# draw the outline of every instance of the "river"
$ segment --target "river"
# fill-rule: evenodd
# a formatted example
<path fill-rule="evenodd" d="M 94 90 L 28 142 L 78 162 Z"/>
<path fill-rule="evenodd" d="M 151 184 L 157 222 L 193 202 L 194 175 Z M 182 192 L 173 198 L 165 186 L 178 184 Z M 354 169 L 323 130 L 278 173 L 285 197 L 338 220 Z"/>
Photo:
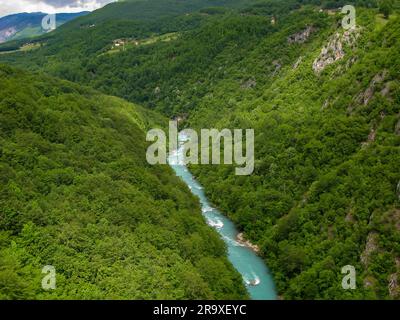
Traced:
<path fill-rule="evenodd" d="M 169 156 L 168 161 L 170 165 L 178 176 L 186 183 L 194 195 L 198 197 L 200 201 L 203 215 L 210 226 L 216 229 L 226 244 L 228 249 L 228 258 L 237 271 L 242 275 L 243 279 L 251 298 L 255 300 L 274 300 L 277 296 L 273 280 L 269 271 L 263 260 L 250 248 L 241 244 L 237 240 L 238 232 L 234 224 L 225 216 L 216 209 L 212 207 L 205 195 L 203 188 L 195 179 L 183 163 L 183 143 L 187 137 L 179 134 L 179 145 L 178 150 L 174 152 Z"/>

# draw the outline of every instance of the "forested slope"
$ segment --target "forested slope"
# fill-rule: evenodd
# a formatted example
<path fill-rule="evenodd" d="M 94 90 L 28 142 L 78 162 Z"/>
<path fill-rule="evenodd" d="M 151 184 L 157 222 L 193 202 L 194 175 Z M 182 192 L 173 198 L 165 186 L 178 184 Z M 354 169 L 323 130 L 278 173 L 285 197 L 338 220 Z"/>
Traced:
<path fill-rule="evenodd" d="M 225 258 L 225 246 L 217 234 L 205 224 L 197 201 L 167 166 L 148 166 L 145 156 L 146 150 L 145 129 L 164 120 L 120 99 L 103 95 L 93 90 L 60 80 L 25 73 L 5 66 L 0 66 L 0 298 L 7 299 L 237 299 L 248 297 L 241 278 Z M 42 268 L 47 265 L 55 266 L 57 274 L 56 290 L 44 291 L 41 286 Z"/>
<path fill-rule="evenodd" d="M 248 127 L 256 129 L 256 172 L 250 178 L 234 177 L 232 169 L 200 166 L 194 170 L 204 185 L 208 185 L 208 196 L 242 228 L 249 238 L 261 245 L 268 265 L 273 271 L 278 288 L 285 298 L 331 299 L 346 298 L 399 298 L 399 288 L 396 281 L 399 277 L 399 218 L 400 174 L 399 61 L 400 19 L 396 17 L 382 25 L 375 22 L 376 16 L 367 10 L 359 15 L 360 34 L 355 43 L 347 46 L 342 39 L 345 50 L 345 56 L 319 73 L 313 70 L 313 64 L 320 55 L 322 47 L 336 38 L 335 31 L 308 45 L 310 50 L 304 50 L 293 60 L 279 71 L 280 76 L 265 87 L 248 88 L 257 98 L 249 99 L 247 93 L 235 95 L 237 105 L 229 121 L 219 118 L 215 125 L 219 127 Z M 354 265 L 357 272 L 357 290 L 344 291 L 341 286 L 341 268 L 346 265 Z M 227 109 L 216 111 L 208 107 L 213 101 L 208 100 L 203 102 L 191 122 L 198 123 L 216 118 Z"/>
<path fill-rule="evenodd" d="M 184 125 L 199 128 L 255 128 L 256 163 L 254 174 L 248 177 L 235 177 L 233 168 L 200 166 L 192 168 L 204 186 L 210 199 L 234 220 L 247 237 L 260 246 L 262 255 L 273 273 L 280 295 L 288 299 L 399 298 L 400 256 L 399 206 L 400 188 L 400 77 L 400 33 L 399 2 L 395 1 L 389 16 L 384 16 L 377 1 L 350 1 L 357 9 L 357 28 L 346 32 L 341 25 L 342 16 L 337 9 L 344 1 L 259 1 L 245 8 L 220 10 L 206 8 L 201 12 L 142 23 L 136 19 L 125 22 L 106 19 L 107 15 L 103 10 L 104 24 L 90 31 L 74 30 L 79 37 L 69 38 L 66 25 L 39 49 L 32 52 L 1 55 L 1 60 L 31 69 L 45 71 L 54 75 L 90 85 L 106 93 L 119 96 L 171 116 L 180 116 L 186 119 Z M 346 265 L 354 265 L 357 272 L 357 290 L 343 290 L 341 268 Z M 134 38 L 140 44 L 112 52 L 112 40 L 125 37 Z M 157 41 L 157 36 L 174 32 L 169 41 Z M 121 27 L 126 23 L 136 26 L 129 29 Z"/>

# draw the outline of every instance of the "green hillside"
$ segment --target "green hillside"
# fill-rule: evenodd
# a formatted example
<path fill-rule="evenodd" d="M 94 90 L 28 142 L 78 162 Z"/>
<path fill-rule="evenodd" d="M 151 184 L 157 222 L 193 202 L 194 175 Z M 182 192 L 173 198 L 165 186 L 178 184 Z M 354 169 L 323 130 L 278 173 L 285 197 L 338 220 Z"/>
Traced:
<path fill-rule="evenodd" d="M 145 158 L 146 145 L 144 129 L 164 119 L 115 97 L 110 97 L 68 82 L 47 77 L 42 77 L 0 66 L 0 180 L 0 299 L 241 299 L 247 296 L 240 276 L 225 258 L 225 246 L 216 233 L 205 224 L 195 199 L 168 167 L 148 165 Z M 54 265 L 57 273 L 57 291 L 44 291 L 41 286 L 42 268 L 46 265 Z"/>
<path fill-rule="evenodd" d="M 203 184 L 207 185 L 210 198 L 242 228 L 250 239 L 257 242 L 263 249 L 268 266 L 272 269 L 280 292 L 288 299 L 399 298 L 399 288 L 391 285 L 391 279 L 399 275 L 400 232 L 399 227 L 400 138 L 399 61 L 400 20 L 396 16 L 382 28 L 375 24 L 376 12 L 362 11 L 359 21 L 364 23 L 354 48 L 346 47 L 346 56 L 317 75 L 311 67 L 330 36 L 311 38 L 307 44 L 294 46 L 301 50 L 291 58 L 287 54 L 286 61 L 278 60 L 282 66 L 272 77 L 274 70 L 269 71 L 270 78 L 265 81 L 255 67 L 252 58 L 242 60 L 242 68 L 247 68 L 247 77 L 257 83 L 253 88 L 242 88 L 239 83 L 246 83 L 246 78 L 233 79 L 229 86 L 223 80 L 197 104 L 190 123 L 211 124 L 218 127 L 254 127 L 256 134 L 256 170 L 250 178 L 235 177 L 232 169 L 218 167 L 208 168 L 200 166 L 194 170 Z M 341 268 L 347 264 L 355 266 L 358 273 L 357 291 L 344 291 L 341 287 Z M 228 119 L 219 115 L 232 111 Z"/>
<path fill-rule="evenodd" d="M 356 6 L 357 27 L 346 32 L 341 26 L 342 15 L 338 8 L 347 3 L 340 1 L 267 0 L 252 2 L 204 2 L 190 1 L 189 9 L 178 1 L 162 3 L 170 8 L 165 15 L 159 0 L 145 2 L 115 4 L 60 27 L 53 35 L 36 39 L 42 46 L 35 51 L 0 54 L 0 61 L 90 86 L 106 94 L 116 96 L 145 107 L 147 111 L 170 117 L 179 116 L 185 119 L 182 126 L 198 128 L 255 128 L 255 172 L 250 176 L 234 176 L 234 166 L 191 166 L 192 172 L 199 178 L 210 200 L 233 220 L 249 239 L 261 248 L 260 253 L 271 270 L 280 296 L 285 299 L 400 299 L 400 124 L 400 1 L 349 1 Z M 131 169 L 166 175 L 169 186 L 157 185 L 149 197 L 166 204 L 179 203 L 176 214 L 167 225 L 161 212 L 157 221 L 162 226 L 188 223 L 186 212 L 196 201 L 179 188 L 180 183 L 166 169 L 148 167 L 142 162 Z M 199 252 L 190 252 L 191 272 L 199 274 L 199 289 L 214 297 L 244 297 L 242 289 L 230 268 L 226 275 L 230 282 L 223 294 L 210 284 L 197 263 L 192 258 L 215 252 L 206 246 Z M 200 231 L 194 236 L 169 230 L 161 242 L 168 247 L 170 236 L 200 241 L 210 233 L 199 216 L 196 226 Z M 343 290 L 341 268 L 352 264 L 357 270 L 357 290 Z M 224 272 L 219 264 L 226 263 L 222 247 L 215 259 L 216 272 Z M 102 175 L 109 170 L 121 175 L 119 167 L 103 167 L 99 162 L 96 174 Z M 113 41 L 119 39 L 128 43 L 122 49 L 113 47 Z M 142 18 L 126 8 L 141 8 Z M 91 159 L 83 158 L 81 163 L 92 169 Z M 186 256 L 176 248 L 172 248 L 182 260 Z M 115 203 L 109 202 L 104 205 L 106 213 Z M 164 247 L 155 249 L 154 256 L 162 254 Z M 139 238 L 143 244 L 152 243 L 151 239 Z M 76 211 L 87 204 L 74 204 Z M 188 292 L 183 289 L 182 298 L 189 297 Z M 67 134 L 64 139 L 73 139 L 74 135 Z M 167 193 L 159 200 L 160 190 Z M 215 237 L 215 248 L 221 244 Z M 79 197 L 83 193 L 73 190 Z M 101 196 L 109 197 L 108 191 Z"/>

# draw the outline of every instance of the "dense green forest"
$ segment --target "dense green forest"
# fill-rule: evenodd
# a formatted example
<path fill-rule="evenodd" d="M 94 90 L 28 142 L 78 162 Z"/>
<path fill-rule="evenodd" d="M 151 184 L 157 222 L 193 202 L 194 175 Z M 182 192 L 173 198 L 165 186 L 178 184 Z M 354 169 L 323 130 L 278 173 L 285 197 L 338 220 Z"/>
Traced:
<path fill-rule="evenodd" d="M 208 186 L 208 196 L 242 228 L 248 236 L 262 246 L 268 266 L 274 271 L 275 282 L 285 298 L 333 299 L 340 298 L 399 298 L 398 287 L 389 289 L 390 278 L 399 273 L 400 234 L 399 225 L 400 139 L 399 134 L 400 120 L 399 61 L 400 20 L 396 18 L 386 24 L 384 28 L 374 25 L 372 15 L 358 39 L 360 47 L 342 61 L 328 68 L 320 75 L 314 74 L 311 65 L 319 52 L 312 49 L 303 55 L 301 63 L 297 68 L 290 63 L 282 72 L 281 77 L 266 86 L 260 96 L 253 100 L 236 98 L 239 104 L 229 122 L 220 118 L 216 125 L 221 128 L 233 124 L 237 127 L 253 127 L 256 132 L 256 172 L 250 178 L 236 177 L 229 168 L 199 166 L 195 171 L 204 185 Z M 357 291 L 343 291 L 340 282 L 340 268 L 346 264 L 355 265 L 359 273 Z M 196 114 L 194 123 L 217 118 L 218 114 L 205 106 Z M 373 29 L 367 34 L 368 25 Z"/>
<path fill-rule="evenodd" d="M 146 144 L 144 129 L 164 121 L 161 117 L 115 97 L 110 97 L 62 80 L 34 75 L 0 66 L 0 180 L 0 299 L 239 299 L 248 297 L 241 278 L 226 259 L 224 244 L 217 234 L 205 224 L 196 200 L 167 166 L 148 166 L 145 157 Z M 44 291 L 41 286 L 44 265 L 54 265 L 57 273 L 57 290 Z"/>
<path fill-rule="evenodd" d="M 91 15 L 80 18 L 37 40 L 41 47 L 31 51 L 0 54 L 0 60 L 37 73 L 43 72 L 92 87 L 106 94 L 116 96 L 146 107 L 135 119 L 148 119 L 148 113 L 156 117 L 156 112 L 169 117 L 179 116 L 185 119 L 183 126 L 198 128 L 255 128 L 255 173 L 247 177 L 236 177 L 232 166 L 192 166 L 192 170 L 199 179 L 212 202 L 230 217 L 251 241 L 260 246 L 262 255 L 273 274 L 279 294 L 286 299 L 400 299 L 400 89 L 400 24 L 399 1 L 381 0 L 340 1 L 276 0 L 252 1 L 188 1 L 184 7 L 177 1 L 152 0 L 140 5 L 145 15 L 137 16 L 137 3 L 112 4 Z M 197 216 L 195 235 L 186 235 L 186 228 L 168 232 L 163 229 L 174 223 L 183 226 L 196 217 L 186 214 L 195 202 L 166 168 L 151 168 L 142 162 L 130 170 L 142 172 L 144 182 L 161 174 L 168 183 L 162 183 L 149 195 L 158 210 L 164 206 L 177 211 L 165 224 L 166 214 L 157 215 L 160 232 L 147 231 L 156 238 L 145 238 L 139 243 L 156 245 L 154 256 L 162 255 L 163 249 L 175 250 L 182 264 L 200 279 L 193 295 L 219 297 L 244 297 L 243 287 L 230 266 L 226 272 L 226 284 L 208 281 L 195 257 L 219 254 L 205 259 L 215 259 L 215 273 L 224 272 L 220 265 L 226 264 L 223 246 Z M 98 166 L 95 174 L 123 174 L 128 181 L 132 178 L 117 166 L 108 167 L 95 157 L 111 155 L 103 145 L 92 158 L 77 160 L 88 170 Z M 356 5 L 357 28 L 346 31 L 341 27 L 342 15 L 338 9 L 345 4 Z M 342 290 L 341 267 L 352 264 L 357 269 L 357 290 Z M 189 253 L 181 252 L 167 241 L 171 236 L 189 241 Z M 69 130 L 66 136 L 55 135 L 53 142 L 64 144 L 75 136 Z M 57 208 L 59 219 L 68 219 L 58 201 L 46 208 Z M 62 183 L 63 197 L 83 196 L 80 188 L 64 194 L 66 186 Z M 107 179 L 102 196 L 108 198 L 115 191 Z M 98 215 L 98 207 L 86 198 L 87 211 Z M 123 38 L 127 45 L 116 50 L 112 42 Z M 23 44 L 15 42 L 0 46 L 5 51 Z M 114 202 L 107 202 L 102 208 L 114 213 Z M 120 111 L 133 106 L 117 99 Z M 125 125 L 121 134 L 132 137 L 130 126 Z M 206 245 L 200 241 L 209 234 L 215 239 Z M 23 237 L 10 230 L 3 238 Z M 189 297 L 188 289 L 179 288 L 182 298 Z M 192 240 L 203 244 L 196 253 Z M 41 224 L 24 217 L 28 226 Z M 86 206 L 79 201 L 70 212 Z M 113 219 L 118 222 L 125 215 L 116 213 Z M 8 122 L 19 128 L 24 121 Z M 77 150 L 87 153 L 89 143 Z M 19 226 L 21 232 L 34 228 Z M 20 167 L 33 172 L 24 162 Z M 166 292 L 172 283 L 166 279 Z M 174 278 L 181 286 L 186 282 Z M 27 199 L 21 205 L 32 205 Z M 62 162 L 59 168 L 70 167 Z M 176 291 L 169 296 L 177 297 Z"/>

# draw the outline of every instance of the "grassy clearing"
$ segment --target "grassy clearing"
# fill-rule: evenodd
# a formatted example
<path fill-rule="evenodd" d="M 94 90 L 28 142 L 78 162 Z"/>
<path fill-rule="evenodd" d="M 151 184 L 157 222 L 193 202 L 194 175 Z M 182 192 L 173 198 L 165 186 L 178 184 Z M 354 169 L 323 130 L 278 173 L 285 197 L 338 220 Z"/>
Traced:
<path fill-rule="evenodd" d="M 155 35 L 151 37 L 139 40 L 135 39 L 124 39 L 124 43 L 117 46 L 114 44 L 110 50 L 105 53 L 101 54 L 113 54 L 132 49 L 137 47 L 149 45 L 153 44 L 157 42 L 167 42 L 175 40 L 179 37 L 179 33 L 175 32 L 171 33 L 167 33 L 162 35 Z"/>

